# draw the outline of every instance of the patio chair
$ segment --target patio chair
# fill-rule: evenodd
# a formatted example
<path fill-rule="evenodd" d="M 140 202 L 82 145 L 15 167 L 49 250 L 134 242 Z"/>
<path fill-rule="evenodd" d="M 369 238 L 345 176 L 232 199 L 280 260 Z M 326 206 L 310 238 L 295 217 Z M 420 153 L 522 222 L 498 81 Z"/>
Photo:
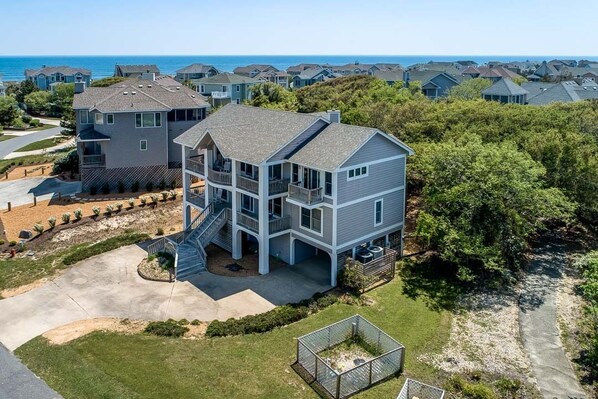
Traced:
<path fill-rule="evenodd" d="M 231 171 L 231 162 L 227 160 L 227 161 L 224 162 L 222 170 L 225 172 L 230 173 Z"/>

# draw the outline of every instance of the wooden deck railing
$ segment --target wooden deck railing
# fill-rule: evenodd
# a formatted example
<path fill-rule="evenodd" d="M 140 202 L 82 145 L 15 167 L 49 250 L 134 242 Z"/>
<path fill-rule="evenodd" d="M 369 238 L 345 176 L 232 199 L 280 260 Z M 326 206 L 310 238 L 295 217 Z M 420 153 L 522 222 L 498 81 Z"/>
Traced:
<path fill-rule="evenodd" d="M 307 205 L 312 205 L 323 201 L 322 188 L 308 189 L 300 186 L 296 183 L 290 183 L 288 186 L 289 199 L 294 199 L 303 203 Z"/>
<path fill-rule="evenodd" d="M 252 193 L 257 194 L 258 194 L 259 190 L 259 184 L 258 180 L 255 180 L 248 177 L 237 174 L 237 187 L 245 190 Z"/>
<path fill-rule="evenodd" d="M 199 207 L 203 208 L 206 206 L 205 199 L 205 189 L 203 186 L 202 188 L 198 188 L 187 190 L 186 195 L 186 197 L 187 201 Z"/>
<path fill-rule="evenodd" d="M 96 155 L 84 155 L 82 156 L 81 165 L 84 167 L 104 167 L 105 165 L 105 154 L 100 154 Z"/>
<path fill-rule="evenodd" d="M 212 182 L 219 184 L 227 185 L 231 185 L 232 181 L 232 177 L 231 179 L 232 174 L 230 172 L 218 171 L 212 168 L 209 168 L 208 173 L 208 179 Z"/>
<path fill-rule="evenodd" d="M 269 233 L 272 234 L 289 229 L 291 226 L 291 220 L 290 216 L 284 216 L 284 217 L 272 219 L 269 222 Z"/>
<path fill-rule="evenodd" d="M 284 192 L 288 190 L 288 186 L 290 181 L 289 179 L 284 179 L 282 180 L 273 180 L 269 181 L 269 193 L 270 195 L 279 194 Z"/>
<path fill-rule="evenodd" d="M 259 220 L 251 216 L 241 212 L 237 212 L 237 223 L 242 226 L 247 228 L 252 231 L 259 233 Z"/>
<path fill-rule="evenodd" d="M 203 156 L 199 156 L 195 157 L 190 157 L 186 159 L 186 169 L 200 174 L 203 175 L 205 174 L 205 167 L 204 160 Z"/>

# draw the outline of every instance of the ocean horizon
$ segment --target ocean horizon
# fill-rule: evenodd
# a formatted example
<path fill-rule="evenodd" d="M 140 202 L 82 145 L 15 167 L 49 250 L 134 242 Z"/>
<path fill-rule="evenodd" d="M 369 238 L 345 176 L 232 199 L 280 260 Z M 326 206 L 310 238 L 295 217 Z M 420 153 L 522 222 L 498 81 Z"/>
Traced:
<path fill-rule="evenodd" d="M 80 67 L 92 70 L 93 80 L 113 75 L 115 64 L 157 64 L 162 74 L 174 74 L 176 70 L 193 63 L 202 63 L 212 65 L 221 71 L 230 72 L 236 67 L 251 64 L 269 64 L 279 69 L 285 69 L 292 65 L 303 63 L 333 64 L 334 65 L 358 62 L 363 63 L 398 63 L 405 67 L 410 65 L 432 61 L 452 61 L 467 60 L 482 64 L 492 61 L 506 62 L 515 61 L 539 61 L 557 58 L 581 60 L 586 59 L 598 60 L 598 56 L 556 56 L 552 55 L 540 56 L 482 55 L 456 55 L 452 56 L 424 55 L 228 55 L 90 55 L 74 56 L 72 55 L 56 56 L 0 56 L 0 73 L 5 81 L 19 81 L 24 79 L 24 69 L 40 69 L 43 65 L 51 66 L 67 65 L 73 67 Z"/>

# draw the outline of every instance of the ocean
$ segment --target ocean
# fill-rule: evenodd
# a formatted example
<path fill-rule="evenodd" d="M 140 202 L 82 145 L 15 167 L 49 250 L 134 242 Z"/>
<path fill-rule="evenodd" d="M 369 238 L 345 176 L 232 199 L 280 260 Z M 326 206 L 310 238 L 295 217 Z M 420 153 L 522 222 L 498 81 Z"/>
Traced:
<path fill-rule="evenodd" d="M 424 55 L 419 56 L 367 55 L 337 55 L 333 56 L 319 55 L 284 55 L 280 56 L 264 55 L 224 56 L 199 55 L 193 56 L 148 56 L 0 56 L 0 73 L 6 81 L 16 81 L 24 79 L 24 69 L 40 69 L 43 65 L 52 66 L 65 65 L 90 69 L 94 79 L 112 76 L 115 64 L 157 64 L 162 74 L 173 74 L 176 70 L 193 63 L 199 63 L 210 64 L 223 71 L 232 71 L 235 67 L 251 64 L 270 64 L 279 69 L 285 69 L 289 66 L 301 63 L 326 63 L 337 65 L 357 62 L 362 63 L 375 63 L 379 62 L 398 63 L 404 66 L 432 61 L 444 61 L 471 60 L 481 64 L 491 61 L 535 61 L 550 60 L 554 58 L 581 59 L 593 57 L 581 56 L 569 56 L 565 57 L 551 56 L 480 56 L 464 55 L 446 56 Z"/>

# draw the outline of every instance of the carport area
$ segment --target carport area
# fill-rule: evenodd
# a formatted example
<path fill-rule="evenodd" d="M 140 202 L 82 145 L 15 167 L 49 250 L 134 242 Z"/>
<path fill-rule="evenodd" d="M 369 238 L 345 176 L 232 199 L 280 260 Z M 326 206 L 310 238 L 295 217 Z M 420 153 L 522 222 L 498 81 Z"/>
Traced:
<path fill-rule="evenodd" d="M 293 255 L 292 262 L 292 266 L 288 267 L 295 272 L 319 283 L 319 284 L 334 285 L 332 281 L 332 266 L 331 255 L 323 249 L 296 238 L 292 239 L 291 251 Z"/>

